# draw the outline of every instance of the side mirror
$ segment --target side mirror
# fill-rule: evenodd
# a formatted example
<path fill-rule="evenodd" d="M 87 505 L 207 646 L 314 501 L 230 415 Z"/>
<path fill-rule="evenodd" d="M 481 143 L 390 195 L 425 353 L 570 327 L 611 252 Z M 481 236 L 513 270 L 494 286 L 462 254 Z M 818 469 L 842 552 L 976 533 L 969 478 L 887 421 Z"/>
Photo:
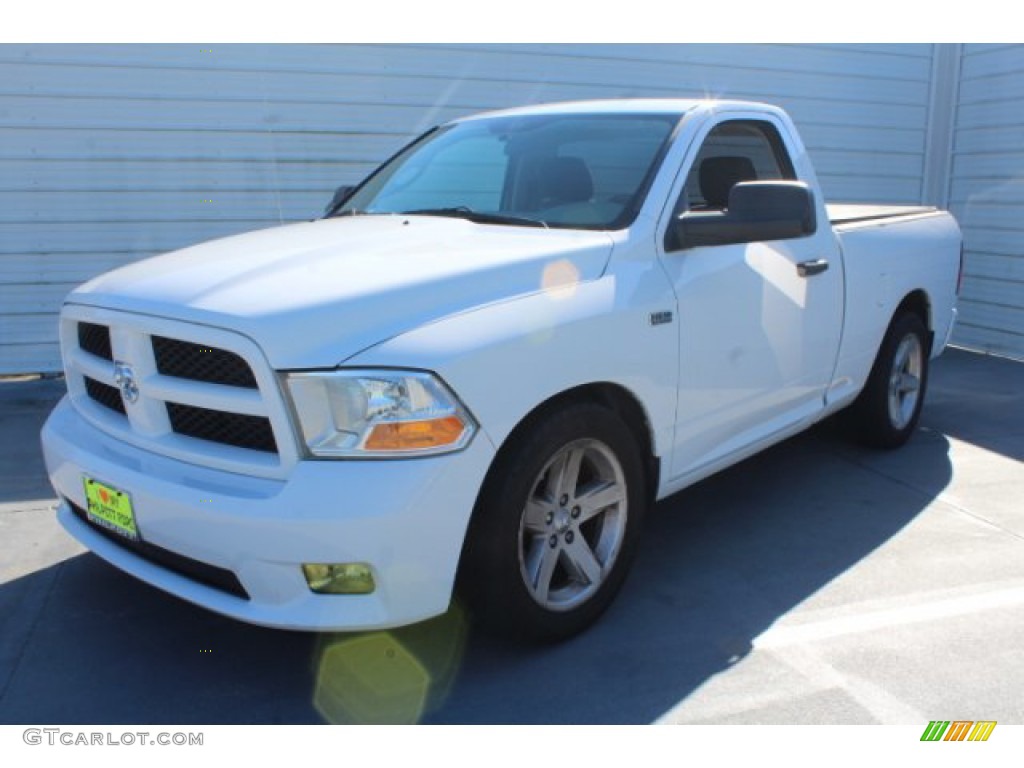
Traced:
<path fill-rule="evenodd" d="M 779 240 L 809 236 L 817 230 L 813 193 L 805 183 L 794 181 L 754 181 L 737 183 L 730 191 L 728 208 L 723 211 L 697 211 L 685 212 L 673 223 L 677 248 Z"/>
<path fill-rule="evenodd" d="M 347 200 L 355 189 L 354 185 L 344 185 L 337 188 L 330 202 L 325 209 L 324 215 L 330 215 Z"/>

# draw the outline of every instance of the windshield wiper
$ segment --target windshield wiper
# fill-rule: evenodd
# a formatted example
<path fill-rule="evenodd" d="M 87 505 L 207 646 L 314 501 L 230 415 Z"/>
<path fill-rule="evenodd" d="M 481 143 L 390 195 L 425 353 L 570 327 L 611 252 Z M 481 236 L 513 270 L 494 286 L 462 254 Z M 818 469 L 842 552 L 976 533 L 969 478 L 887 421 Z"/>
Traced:
<path fill-rule="evenodd" d="M 400 212 L 405 215 L 419 215 L 440 216 L 466 219 L 475 223 L 502 224 L 549 228 L 545 221 L 525 217 L 476 211 L 466 206 L 428 208 L 404 211 Z"/>
<path fill-rule="evenodd" d="M 347 210 L 336 211 L 326 215 L 325 218 L 334 218 L 358 216 L 373 215 L 373 212 L 360 209 L 349 209 Z"/>

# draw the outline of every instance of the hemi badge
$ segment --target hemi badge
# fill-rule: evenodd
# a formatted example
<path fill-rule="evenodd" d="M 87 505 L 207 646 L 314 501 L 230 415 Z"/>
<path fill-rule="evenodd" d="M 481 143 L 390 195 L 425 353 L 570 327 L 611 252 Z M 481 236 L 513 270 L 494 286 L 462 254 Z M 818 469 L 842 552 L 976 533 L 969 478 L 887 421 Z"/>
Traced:
<path fill-rule="evenodd" d="M 654 326 L 671 323 L 673 319 L 673 313 L 670 311 L 660 311 L 650 313 L 650 324 Z"/>

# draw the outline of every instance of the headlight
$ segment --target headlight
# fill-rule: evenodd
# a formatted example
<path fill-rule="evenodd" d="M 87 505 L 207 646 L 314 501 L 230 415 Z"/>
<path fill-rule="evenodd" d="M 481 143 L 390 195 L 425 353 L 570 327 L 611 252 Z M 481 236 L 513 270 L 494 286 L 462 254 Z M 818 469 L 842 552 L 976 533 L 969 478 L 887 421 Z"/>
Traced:
<path fill-rule="evenodd" d="M 338 370 L 326 372 L 305 372 L 288 374 L 286 382 L 299 420 L 302 436 L 310 452 L 317 457 L 387 457 L 436 454 L 458 450 L 468 443 L 477 427 L 473 420 L 443 383 L 431 374 L 423 372 L 383 370 Z"/>

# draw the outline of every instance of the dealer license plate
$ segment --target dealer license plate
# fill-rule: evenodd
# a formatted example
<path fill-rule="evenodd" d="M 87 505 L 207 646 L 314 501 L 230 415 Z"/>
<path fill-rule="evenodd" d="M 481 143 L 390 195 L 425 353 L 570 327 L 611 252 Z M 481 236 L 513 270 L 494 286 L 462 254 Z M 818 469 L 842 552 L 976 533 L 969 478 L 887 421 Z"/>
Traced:
<path fill-rule="evenodd" d="M 87 514 L 90 521 L 132 540 L 140 540 L 131 499 L 129 494 L 84 475 L 83 479 L 87 504 Z"/>

